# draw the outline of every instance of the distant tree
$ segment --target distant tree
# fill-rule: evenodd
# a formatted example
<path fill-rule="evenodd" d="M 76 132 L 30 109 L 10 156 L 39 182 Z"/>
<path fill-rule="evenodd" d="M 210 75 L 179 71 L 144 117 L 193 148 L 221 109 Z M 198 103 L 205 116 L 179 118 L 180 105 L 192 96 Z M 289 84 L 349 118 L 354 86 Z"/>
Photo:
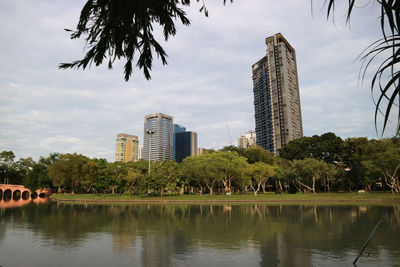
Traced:
<path fill-rule="evenodd" d="M 285 159 L 290 160 L 299 160 L 307 158 L 312 157 L 312 149 L 314 142 L 314 138 L 310 137 L 302 137 L 290 141 L 289 143 L 282 147 L 279 151 L 279 156 Z"/>
<path fill-rule="evenodd" d="M 387 185 L 393 193 L 400 193 L 400 185 L 399 181 L 400 169 L 400 146 L 391 140 L 389 139 L 383 139 L 381 140 L 372 140 L 368 143 L 368 147 L 366 150 L 366 154 L 361 161 L 361 164 L 364 168 L 368 183 L 368 188 L 371 189 L 369 184 L 383 183 Z"/>
<path fill-rule="evenodd" d="M 149 173 L 148 172 L 148 161 L 144 159 L 140 159 L 140 160 L 133 162 L 128 163 L 133 167 L 138 170 L 143 174 Z"/>
<path fill-rule="evenodd" d="M 39 188 L 53 188 L 53 184 L 48 174 L 48 170 L 51 165 L 58 160 L 59 160 L 60 154 L 56 153 L 53 153 L 46 157 L 41 156 L 38 162 L 33 162 L 33 165 L 30 170 L 24 178 L 23 181 L 24 185 L 32 191 L 33 191 Z"/>
<path fill-rule="evenodd" d="M 234 179 L 238 179 L 242 176 L 241 172 L 246 168 L 246 158 L 240 157 L 237 153 L 233 152 L 221 152 L 214 155 L 216 168 L 223 173 L 222 178 L 221 176 L 225 192 L 232 192 L 232 183 Z"/>
<path fill-rule="evenodd" d="M 97 193 L 97 194 L 101 192 L 105 193 L 108 189 L 109 188 L 107 172 L 108 164 L 109 164 L 106 159 L 98 159 L 96 158 L 92 160 L 92 161 L 97 164 L 97 171 L 96 175 L 92 176 L 90 181 L 90 185 L 88 185 L 88 190 Z"/>
<path fill-rule="evenodd" d="M 233 145 L 228 145 L 230 146 L 226 146 L 219 150 L 219 152 L 235 152 L 240 156 L 244 156 L 245 150 L 244 148 L 237 147 Z"/>
<path fill-rule="evenodd" d="M 97 167 L 95 163 L 91 161 L 87 157 L 80 154 L 73 153 L 75 154 L 65 154 L 61 155 L 59 160 L 53 163 L 49 168 L 49 176 L 52 180 L 54 185 L 59 188 L 63 188 L 71 191 L 73 195 L 80 184 L 81 185 L 90 181 L 92 177 L 96 175 Z"/>
<path fill-rule="evenodd" d="M 154 167 L 152 163 L 152 168 L 150 173 L 147 177 L 146 182 L 147 180 L 147 188 L 152 189 L 159 193 L 162 197 L 167 189 L 174 191 L 176 191 L 179 184 L 179 177 L 177 171 L 178 164 L 176 161 L 168 160 L 161 162 L 154 162 Z"/>
<path fill-rule="evenodd" d="M 284 158 L 290 160 L 298 160 L 307 158 L 311 158 L 323 160 L 328 163 L 333 163 L 339 161 L 341 157 L 343 148 L 342 149 L 343 143 L 342 139 L 333 133 L 329 132 L 321 135 L 322 136 L 315 135 L 311 137 L 304 137 L 293 140 L 280 149 L 279 155 Z"/>
<path fill-rule="evenodd" d="M 331 132 L 329 132 L 318 136 L 313 136 L 314 142 L 312 151 L 312 157 L 316 159 L 320 159 L 325 161 L 327 163 L 332 163 L 337 162 L 340 160 L 342 153 L 342 149 L 343 143 L 342 139 Z"/>
<path fill-rule="evenodd" d="M 252 164 L 258 162 L 262 162 L 270 164 L 272 164 L 272 156 L 270 152 L 260 146 L 256 145 L 254 145 L 249 148 L 244 150 L 242 154 L 239 154 L 239 156 L 243 156 L 243 157 L 247 158 L 248 163 Z"/>
<path fill-rule="evenodd" d="M 14 153 L 11 151 L 2 151 L 0 154 L 0 181 L 1 181 L 5 184 L 13 183 L 14 181 L 13 177 L 14 178 L 16 174 L 16 169 L 14 161 L 15 157 Z"/>
<path fill-rule="evenodd" d="M 137 167 L 141 166 L 135 163 L 137 162 L 128 162 L 126 165 L 126 176 L 124 180 L 123 187 L 127 192 L 131 194 L 137 192 L 138 192 L 140 184 L 140 180 L 143 179 L 145 174 L 143 173 L 143 169 Z"/>
<path fill-rule="evenodd" d="M 261 188 L 265 188 L 265 184 L 266 184 L 269 178 L 275 176 L 275 168 L 271 165 L 261 162 L 257 162 L 249 166 L 251 178 L 250 182 L 250 186 L 254 193 L 254 195 L 257 195 Z"/>
<path fill-rule="evenodd" d="M 320 179 L 327 175 L 331 175 L 332 173 L 333 165 L 328 164 L 323 161 L 309 158 L 302 160 L 295 160 L 292 162 L 290 162 L 290 170 L 291 175 L 294 179 L 294 183 L 298 189 L 305 189 L 310 191 L 316 194 L 316 186 Z"/>
<path fill-rule="evenodd" d="M 108 186 L 108 190 L 111 190 L 112 194 L 115 194 L 118 189 L 122 189 L 125 185 L 126 184 L 127 168 L 126 163 L 122 162 L 114 162 L 108 164 L 106 169 L 105 176 L 105 182 Z"/>
<path fill-rule="evenodd" d="M 209 169 L 213 167 L 211 165 L 212 161 L 208 159 L 212 158 L 211 153 L 206 153 L 195 157 L 188 157 L 184 159 L 180 165 L 182 166 L 182 175 L 187 179 L 190 186 L 199 188 L 200 195 L 202 195 L 205 188 L 208 188 L 212 196 L 215 183 L 216 183 L 214 175 L 209 176 Z"/>
<path fill-rule="evenodd" d="M 222 168 L 223 163 L 222 158 L 218 155 L 221 153 L 204 153 L 204 154 L 197 156 L 193 158 L 187 158 L 183 160 L 183 163 L 185 170 L 186 175 L 189 175 L 191 179 L 190 183 L 195 186 L 199 186 L 201 195 L 203 192 L 203 187 L 207 188 L 211 197 L 214 191 L 217 184 L 221 182 L 222 178 L 225 174 Z M 232 153 L 230 152 L 221 152 L 224 153 Z"/>
<path fill-rule="evenodd" d="M 345 186 L 350 189 L 352 188 L 356 190 L 361 189 L 368 189 L 369 182 L 367 181 L 366 170 L 362 164 L 362 160 L 366 157 L 367 153 L 368 145 L 368 139 L 363 137 L 359 137 L 357 138 L 349 138 L 344 141 L 343 146 L 343 157 L 342 155 L 343 164 L 342 168 L 346 171 L 345 176 L 342 181 Z"/>

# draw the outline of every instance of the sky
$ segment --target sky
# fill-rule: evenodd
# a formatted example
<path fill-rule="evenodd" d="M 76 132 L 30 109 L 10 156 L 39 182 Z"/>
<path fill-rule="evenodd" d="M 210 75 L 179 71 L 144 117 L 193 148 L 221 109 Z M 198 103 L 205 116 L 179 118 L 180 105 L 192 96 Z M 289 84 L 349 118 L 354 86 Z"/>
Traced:
<path fill-rule="evenodd" d="M 146 80 L 140 70 L 135 70 L 129 82 L 124 82 L 123 61 L 117 62 L 111 71 L 105 65 L 84 70 L 60 70 L 56 67 L 61 63 L 82 59 L 85 51 L 83 40 L 71 40 L 64 28 L 75 29 L 84 1 L 38 0 L 0 0 L 0 105 L 0 151 L 11 150 L 19 158 L 46 156 L 53 152 L 66 153 L 80 153 L 90 157 L 105 158 L 110 161 L 115 161 L 115 140 L 118 132 L 137 135 L 141 144 L 143 140 L 144 115 L 160 112 L 173 116 L 174 122 L 198 133 L 198 147 L 217 149 L 232 143 L 236 145 L 239 136 L 255 128 L 251 70 L 251 66 L 266 54 L 265 38 L 280 31 L 296 50 L 304 136 L 309 136 L 331 132 L 343 138 L 360 137 L 377 138 L 374 122 L 375 109 L 370 89 L 370 80 L 374 64 L 361 84 L 358 78 L 361 64 L 356 58 L 366 47 L 381 36 L 378 17 L 379 9 L 366 1 L 365 7 L 356 7 L 350 25 L 345 24 L 346 4 L 336 6 L 334 21 L 326 19 L 326 9 L 322 5 L 323 1 L 313 0 L 313 10 L 309 0 L 236 0 L 223 6 L 222 1 L 205 1 L 209 12 L 208 18 L 198 11 L 202 4 L 193 1 L 192 6 L 184 8 L 191 22 L 189 27 L 177 23 L 177 34 L 166 42 L 156 33 L 168 56 L 168 65 L 163 66 L 160 60 L 155 58 L 151 81 Z M 391 124 L 386 133 L 393 134 L 395 126 Z"/>

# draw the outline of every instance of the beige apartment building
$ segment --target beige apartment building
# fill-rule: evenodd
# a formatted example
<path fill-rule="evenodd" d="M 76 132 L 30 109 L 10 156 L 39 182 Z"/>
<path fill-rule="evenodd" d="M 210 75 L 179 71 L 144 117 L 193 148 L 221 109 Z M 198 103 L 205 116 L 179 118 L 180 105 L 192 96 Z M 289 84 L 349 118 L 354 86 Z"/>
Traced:
<path fill-rule="evenodd" d="M 127 134 L 119 133 L 118 135 L 117 133 L 116 146 L 116 161 L 123 162 L 136 161 L 138 160 L 139 146 L 139 141 L 137 136 Z"/>

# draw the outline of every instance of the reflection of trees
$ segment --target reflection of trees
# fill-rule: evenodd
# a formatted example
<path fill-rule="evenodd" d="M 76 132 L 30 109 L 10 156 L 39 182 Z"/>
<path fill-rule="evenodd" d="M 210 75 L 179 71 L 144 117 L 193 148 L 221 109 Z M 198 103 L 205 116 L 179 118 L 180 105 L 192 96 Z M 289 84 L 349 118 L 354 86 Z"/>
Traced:
<path fill-rule="evenodd" d="M 348 251 L 358 251 L 379 219 L 382 218 L 384 222 L 375 234 L 368 248 L 372 252 L 378 253 L 381 247 L 389 251 L 398 251 L 399 241 L 392 236 L 398 234 L 400 223 L 400 205 L 388 206 L 371 205 L 355 206 L 341 205 L 335 206 L 313 205 L 259 205 L 227 205 L 203 204 L 199 205 L 177 204 L 104 205 L 62 204 L 53 203 L 52 205 L 30 205 L 15 209 L 6 209 L 1 211 L 0 222 L 0 229 L 6 229 L 7 223 L 20 227 L 28 227 L 35 233 L 44 237 L 55 245 L 66 246 L 76 246 L 92 233 L 104 233 L 112 235 L 114 249 L 122 253 L 130 253 L 136 245 L 141 244 L 142 265 L 149 266 L 172 263 L 176 255 L 189 253 L 199 247 L 239 249 L 250 242 L 260 249 L 261 265 L 275 265 L 279 264 L 289 266 L 299 261 L 309 265 L 313 250 L 332 252 L 344 257 Z M 4 239 L 4 231 L 0 231 L 0 240 Z"/>

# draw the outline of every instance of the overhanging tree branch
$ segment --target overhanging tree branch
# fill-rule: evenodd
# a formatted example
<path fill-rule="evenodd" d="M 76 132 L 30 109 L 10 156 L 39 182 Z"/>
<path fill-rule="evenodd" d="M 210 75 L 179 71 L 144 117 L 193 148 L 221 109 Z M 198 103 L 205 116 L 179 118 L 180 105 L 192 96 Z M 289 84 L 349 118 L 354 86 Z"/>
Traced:
<path fill-rule="evenodd" d="M 126 62 L 124 68 L 124 77 L 127 82 L 132 74 L 135 56 L 137 58 L 136 67 L 142 70 L 147 80 L 152 79 L 150 74 L 152 67 L 154 54 L 161 59 L 163 65 L 167 64 L 167 54 L 163 48 L 153 35 L 154 26 L 157 25 L 161 26 L 165 42 L 176 33 L 176 28 L 175 21 L 179 21 L 184 25 L 191 25 L 182 7 L 189 6 L 192 1 L 188 0 L 88 0 L 82 9 L 76 30 L 66 29 L 66 31 L 71 32 L 70 39 L 78 39 L 84 36 L 88 50 L 83 59 L 74 61 L 71 63 L 60 63 L 59 69 L 80 68 L 85 69 L 93 63 L 97 66 L 101 65 L 106 58 L 108 59 L 108 68 L 111 69 L 115 60 L 125 58 Z M 199 11 L 208 16 L 208 11 L 204 0 Z M 223 0 L 224 5 L 228 0 Z"/>

